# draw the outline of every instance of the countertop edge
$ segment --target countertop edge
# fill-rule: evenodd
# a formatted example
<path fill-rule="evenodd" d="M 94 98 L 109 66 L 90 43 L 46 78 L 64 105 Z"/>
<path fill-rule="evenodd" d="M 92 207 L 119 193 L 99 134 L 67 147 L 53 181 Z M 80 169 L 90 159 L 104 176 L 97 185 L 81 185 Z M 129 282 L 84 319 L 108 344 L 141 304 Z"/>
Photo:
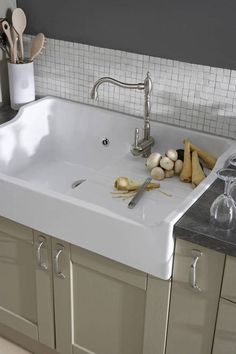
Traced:
<path fill-rule="evenodd" d="M 217 239 L 212 236 L 206 235 L 192 231 L 192 230 L 176 226 L 174 229 L 174 238 L 177 239 L 181 239 L 195 244 L 204 247 L 217 251 L 217 252 L 236 257 L 236 246 L 229 243 L 226 243 L 222 240 Z"/>

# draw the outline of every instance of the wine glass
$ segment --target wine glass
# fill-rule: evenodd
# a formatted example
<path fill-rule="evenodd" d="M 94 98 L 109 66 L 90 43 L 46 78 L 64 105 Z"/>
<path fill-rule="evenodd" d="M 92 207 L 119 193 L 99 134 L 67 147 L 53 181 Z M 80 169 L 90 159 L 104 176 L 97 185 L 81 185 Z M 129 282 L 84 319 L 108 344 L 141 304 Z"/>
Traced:
<path fill-rule="evenodd" d="M 228 168 L 223 168 L 216 172 L 218 177 L 225 182 L 224 193 L 218 196 L 215 200 L 211 206 L 210 211 L 210 219 L 212 223 L 216 226 L 225 230 L 229 230 L 235 226 L 236 218 L 236 206 L 232 197 L 230 194 L 230 187 L 232 182 L 236 180 L 236 170 Z"/>
<path fill-rule="evenodd" d="M 236 154 L 233 154 L 231 157 L 230 155 L 229 162 L 231 165 L 236 167 Z"/>
<path fill-rule="evenodd" d="M 234 200 L 234 201 L 236 205 L 236 181 L 235 181 L 231 183 L 229 190 L 229 192 L 231 196 Z M 236 154 L 235 154 L 230 157 L 229 162 L 232 166 L 236 167 Z"/>

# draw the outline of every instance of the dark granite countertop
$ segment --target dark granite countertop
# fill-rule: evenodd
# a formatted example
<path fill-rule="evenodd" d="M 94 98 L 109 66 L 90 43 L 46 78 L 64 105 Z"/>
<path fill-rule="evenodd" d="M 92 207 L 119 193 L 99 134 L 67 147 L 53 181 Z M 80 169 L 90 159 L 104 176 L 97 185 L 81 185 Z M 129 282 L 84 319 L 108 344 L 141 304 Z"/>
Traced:
<path fill-rule="evenodd" d="M 192 206 L 182 217 L 176 224 L 174 228 L 174 237 L 179 238 L 204 246 L 229 255 L 236 256 L 236 221 L 234 229 L 228 230 L 218 229 L 210 223 L 210 217 L 209 210 L 211 205 L 218 195 L 223 194 L 224 182 L 218 179 L 217 179 L 197 201 Z"/>

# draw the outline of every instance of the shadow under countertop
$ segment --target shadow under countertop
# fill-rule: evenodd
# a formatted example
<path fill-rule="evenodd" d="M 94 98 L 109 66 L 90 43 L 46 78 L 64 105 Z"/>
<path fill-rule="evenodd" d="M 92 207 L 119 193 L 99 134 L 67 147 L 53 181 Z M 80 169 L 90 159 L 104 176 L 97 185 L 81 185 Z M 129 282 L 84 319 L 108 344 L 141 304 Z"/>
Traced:
<path fill-rule="evenodd" d="M 180 238 L 215 250 L 219 252 L 233 256 L 236 256 L 236 220 L 235 222 L 235 226 L 230 230 L 219 229 L 210 223 L 210 208 L 213 202 L 217 197 L 219 195 L 223 193 L 224 187 L 224 182 L 218 179 L 208 188 L 208 189 L 192 206 L 181 218 L 176 224 L 174 228 L 174 234 L 175 238 Z"/>
<path fill-rule="evenodd" d="M 18 111 L 11 109 L 10 106 L 6 105 L 7 106 L 0 107 L 0 124 L 4 123 L 10 120 L 15 117 L 18 112 Z"/>

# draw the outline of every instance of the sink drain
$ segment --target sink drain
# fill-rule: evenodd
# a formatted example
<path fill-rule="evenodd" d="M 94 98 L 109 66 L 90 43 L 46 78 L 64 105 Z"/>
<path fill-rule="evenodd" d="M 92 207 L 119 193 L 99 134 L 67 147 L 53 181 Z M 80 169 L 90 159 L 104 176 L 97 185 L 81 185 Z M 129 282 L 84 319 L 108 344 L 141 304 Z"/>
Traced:
<path fill-rule="evenodd" d="M 80 185 L 87 180 L 85 179 L 78 179 L 80 180 L 76 180 L 76 181 L 72 183 L 71 188 L 74 189 Z"/>
<path fill-rule="evenodd" d="M 102 140 L 102 145 L 104 146 L 108 146 L 110 143 L 109 139 L 107 137 L 103 137 Z"/>

